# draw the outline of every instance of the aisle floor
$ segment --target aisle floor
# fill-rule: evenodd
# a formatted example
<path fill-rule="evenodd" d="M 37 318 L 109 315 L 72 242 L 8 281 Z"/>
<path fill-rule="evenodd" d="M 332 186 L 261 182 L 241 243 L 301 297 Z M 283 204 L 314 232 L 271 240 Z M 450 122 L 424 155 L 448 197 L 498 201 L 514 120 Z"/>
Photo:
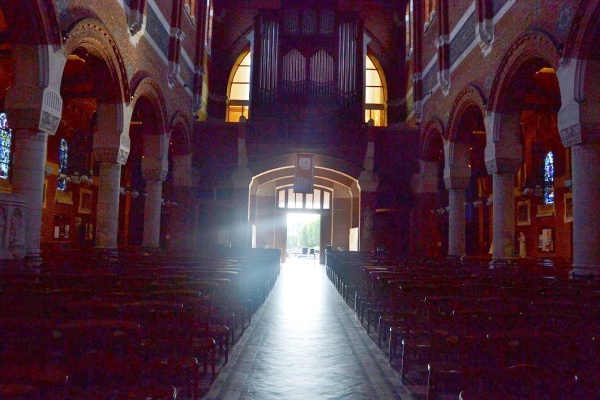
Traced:
<path fill-rule="evenodd" d="M 325 274 L 325 267 L 312 260 L 293 260 L 283 265 L 278 281 L 265 302 L 254 315 L 252 323 L 232 350 L 229 361 L 222 369 L 204 398 L 225 400 L 242 399 L 270 400 L 283 399 L 417 399 L 401 383 L 400 375 L 388 362 L 386 356 L 376 345 L 361 326 L 353 311 L 343 300 Z"/>

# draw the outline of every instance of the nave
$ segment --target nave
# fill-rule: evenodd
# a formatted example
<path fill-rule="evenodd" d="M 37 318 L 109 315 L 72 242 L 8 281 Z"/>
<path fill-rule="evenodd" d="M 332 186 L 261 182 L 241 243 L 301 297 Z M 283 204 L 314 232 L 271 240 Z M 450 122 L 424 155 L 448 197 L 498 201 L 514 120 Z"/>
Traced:
<path fill-rule="evenodd" d="M 352 309 L 346 304 L 326 276 L 324 266 L 318 264 L 316 260 L 295 260 L 282 264 L 279 278 L 268 298 L 255 315 L 252 323 L 231 352 L 228 364 L 224 366 L 205 399 L 259 399 L 263 400 L 288 399 L 415 399 L 420 397 L 409 392 L 401 383 L 400 375 L 388 362 L 385 355 L 361 326 Z"/>

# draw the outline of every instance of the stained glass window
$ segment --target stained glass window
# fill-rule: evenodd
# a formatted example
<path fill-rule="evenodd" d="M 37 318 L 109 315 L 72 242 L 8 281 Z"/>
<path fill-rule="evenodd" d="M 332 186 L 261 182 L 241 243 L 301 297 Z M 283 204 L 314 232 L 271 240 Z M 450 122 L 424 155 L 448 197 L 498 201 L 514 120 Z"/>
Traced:
<path fill-rule="evenodd" d="M 544 163 L 544 187 L 545 185 L 544 194 L 544 204 L 554 204 L 554 165 L 553 152 L 549 151 L 546 155 Z"/>
<path fill-rule="evenodd" d="M 12 134 L 9 126 L 7 117 L 5 113 L 0 113 L 0 179 L 8 179 L 10 170 L 11 162 L 11 154 Z"/>
<path fill-rule="evenodd" d="M 68 143 L 63 137 L 60 142 L 59 153 L 59 173 L 57 183 L 57 190 L 65 191 L 67 187 L 67 183 L 66 176 L 68 172 Z"/>

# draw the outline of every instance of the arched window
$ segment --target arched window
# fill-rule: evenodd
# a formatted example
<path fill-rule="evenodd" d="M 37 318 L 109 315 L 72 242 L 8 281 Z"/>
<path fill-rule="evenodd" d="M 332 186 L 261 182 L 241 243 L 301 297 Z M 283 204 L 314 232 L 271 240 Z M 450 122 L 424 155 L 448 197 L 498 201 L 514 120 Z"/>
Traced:
<path fill-rule="evenodd" d="M 67 181 L 66 176 L 68 172 L 68 144 L 65 138 L 60 139 L 59 156 L 59 167 L 57 183 L 57 190 L 64 191 L 67 189 Z"/>
<path fill-rule="evenodd" d="M 386 126 L 385 109 L 385 89 L 382 78 L 383 72 L 376 66 L 371 57 L 367 54 L 365 62 L 365 122 L 368 122 L 372 118 L 375 126 Z"/>
<path fill-rule="evenodd" d="M 249 118 L 250 90 L 251 53 L 248 52 L 243 58 L 237 67 L 230 85 L 228 99 L 227 121 L 232 122 L 238 122 L 241 116 Z"/>
<path fill-rule="evenodd" d="M 9 176 L 11 164 L 11 155 L 12 135 L 11 130 L 9 127 L 7 116 L 5 113 L 0 113 L 0 179 L 9 179 Z"/>
<path fill-rule="evenodd" d="M 405 21 L 406 48 L 406 57 L 407 59 L 412 56 L 413 48 L 413 9 L 414 11 L 413 4 L 413 0 L 409 0 L 406 6 Z"/>
<path fill-rule="evenodd" d="M 544 161 L 544 204 L 554 204 L 554 159 L 553 152 L 549 151 L 546 155 Z"/>

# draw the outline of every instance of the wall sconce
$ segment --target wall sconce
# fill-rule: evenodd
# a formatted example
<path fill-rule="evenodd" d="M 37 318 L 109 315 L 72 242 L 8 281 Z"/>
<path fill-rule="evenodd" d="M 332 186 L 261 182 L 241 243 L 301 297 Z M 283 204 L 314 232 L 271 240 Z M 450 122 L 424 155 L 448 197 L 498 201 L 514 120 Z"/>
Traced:
<path fill-rule="evenodd" d="M 161 204 L 166 207 L 174 207 L 178 205 L 178 203 L 174 201 L 161 199 Z"/>
<path fill-rule="evenodd" d="M 483 203 L 481 200 L 475 200 L 477 201 L 473 201 L 473 206 L 477 208 L 481 207 Z"/>
<path fill-rule="evenodd" d="M 71 175 L 68 175 L 64 173 L 59 173 L 58 176 L 59 179 L 65 179 L 67 183 L 80 184 L 86 184 L 88 185 L 93 183 L 93 177 L 83 174 L 85 175 L 80 175 L 79 172 L 75 172 Z"/>
<path fill-rule="evenodd" d="M 131 198 L 137 198 L 140 194 L 140 193 L 137 189 L 133 188 L 133 189 L 130 188 L 120 187 L 119 191 L 121 195 L 123 195 L 130 194 Z"/>
<path fill-rule="evenodd" d="M 564 182 L 565 189 L 566 188 L 570 189 L 572 186 L 572 180 L 570 179 L 566 180 Z"/>

